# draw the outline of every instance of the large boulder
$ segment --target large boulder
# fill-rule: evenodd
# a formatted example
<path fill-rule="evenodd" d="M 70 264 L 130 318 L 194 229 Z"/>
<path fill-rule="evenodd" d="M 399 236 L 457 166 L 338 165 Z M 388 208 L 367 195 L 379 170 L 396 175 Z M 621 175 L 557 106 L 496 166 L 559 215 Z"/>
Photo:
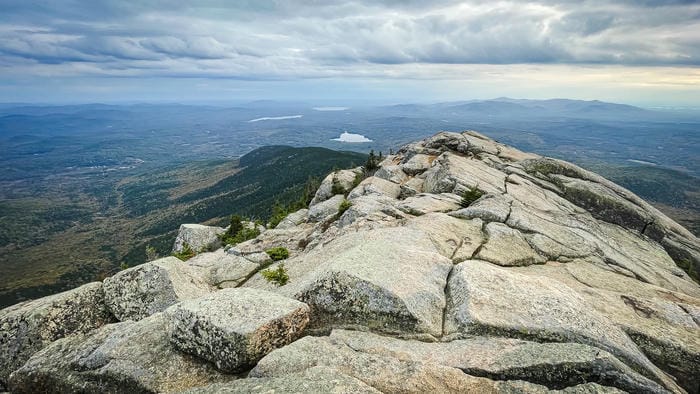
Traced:
<path fill-rule="evenodd" d="M 455 211 L 449 214 L 456 217 L 467 219 L 479 218 L 488 222 L 506 222 L 511 210 L 512 198 L 507 195 L 495 194 L 486 194 L 471 204 L 467 207 Z"/>
<path fill-rule="evenodd" d="M 401 168 L 403 171 L 405 173 L 413 176 L 424 172 L 431 167 L 432 163 L 436 156 L 432 155 L 420 154 L 415 154 L 406 160 L 401 164 Z"/>
<path fill-rule="evenodd" d="M 415 196 L 411 196 L 407 198 L 398 205 L 398 209 L 409 214 L 419 216 L 431 212 L 449 212 L 459 210 L 461 197 L 448 193 L 443 194 L 420 194 Z"/>
<path fill-rule="evenodd" d="M 419 360 L 402 359 L 400 354 L 388 352 L 379 352 L 374 349 L 355 349 L 350 345 L 333 337 L 316 337 L 308 336 L 265 356 L 249 373 L 249 378 L 273 378 L 286 377 L 291 378 L 297 374 L 318 366 L 331 368 L 341 374 L 355 378 L 381 392 L 390 393 L 422 393 L 426 392 L 445 393 L 486 392 L 493 393 L 526 392 L 543 393 L 547 391 L 545 387 L 523 382 L 519 382 L 514 385 L 509 382 L 498 382 L 488 379 L 467 374 L 457 368 Z"/>
<path fill-rule="evenodd" d="M 274 349 L 286 345 L 300 336 L 309 321 L 309 307 L 301 302 L 262 290 L 243 288 L 237 289 L 225 289 L 197 300 L 184 301 L 167 310 L 172 327 L 171 342 L 181 351 L 192 354 L 214 363 L 220 370 L 228 372 L 238 372 L 252 366 L 261 358 Z"/>
<path fill-rule="evenodd" d="M 213 290 L 196 271 L 180 260 L 174 257 L 166 257 L 122 271 L 104 281 L 105 302 L 111 311 L 120 321 L 131 320 L 138 320 L 164 310 L 170 306 L 180 301 L 200 297 L 209 293 Z"/>
<path fill-rule="evenodd" d="M 369 228 L 372 224 L 386 221 L 395 221 L 392 219 L 400 219 L 405 217 L 406 215 L 396 207 L 396 200 L 386 196 L 380 195 L 374 195 L 370 196 L 360 196 L 353 199 L 350 206 L 338 220 L 339 227 L 346 227 L 353 224 L 359 228 Z"/>
<path fill-rule="evenodd" d="M 230 381 L 235 377 L 222 374 L 212 366 L 175 350 L 168 340 L 168 321 L 161 312 L 137 322 L 130 321 L 108 325 L 86 335 L 69 337 L 56 341 L 43 350 L 37 353 L 21 368 L 12 374 L 9 388 L 14 393 L 69 393 L 73 392 L 90 393 L 140 393 L 177 392 L 189 388 L 213 383 Z"/>
<path fill-rule="evenodd" d="M 400 193 L 400 187 L 398 184 L 388 180 L 380 178 L 376 176 L 372 176 L 365 179 L 348 194 L 348 200 L 352 200 L 364 195 L 383 195 L 394 199 L 398 197 Z"/>
<path fill-rule="evenodd" d="M 361 173 L 362 169 L 359 167 L 351 170 L 339 170 L 332 173 L 325 177 L 318 188 L 314 197 L 310 203 L 310 208 L 338 194 L 344 194 L 352 189 L 357 175 Z"/>
<path fill-rule="evenodd" d="M 254 254 L 249 257 L 239 256 L 220 249 L 214 252 L 208 252 L 202 253 L 188 260 L 187 265 L 195 271 L 211 286 L 221 288 L 232 287 L 236 287 L 257 271 L 262 264 L 270 261 L 269 255 L 263 253 L 262 259 L 258 260 L 258 255 Z"/>
<path fill-rule="evenodd" d="M 400 184 L 407 180 L 408 176 L 402 171 L 401 166 L 397 165 L 384 165 L 373 175 L 376 177 L 381 178 L 394 183 Z"/>
<path fill-rule="evenodd" d="M 97 282 L 87 284 L 72 290 L 22 303 L 0 310 L 0 386 L 5 384 L 11 372 L 22 366 L 29 358 L 33 354 L 54 341 L 67 336 L 88 332 L 114 320 L 104 301 L 104 295 L 102 284 Z"/>
<path fill-rule="evenodd" d="M 287 229 L 295 227 L 300 224 L 307 220 L 308 209 L 301 209 L 287 215 L 275 228 L 278 229 Z"/>
<path fill-rule="evenodd" d="M 491 262 L 498 265 L 507 266 L 527 265 L 544 262 L 547 259 L 538 254 L 529 244 L 523 235 L 517 230 L 511 228 L 504 224 L 495 222 L 490 222 L 485 227 L 487 241 L 482 246 L 475 257 L 479 259 Z"/>
<path fill-rule="evenodd" d="M 338 213 L 339 208 L 341 204 L 346 198 L 342 195 L 336 195 L 330 198 L 310 207 L 309 209 L 308 216 L 309 221 L 318 222 Z"/>
<path fill-rule="evenodd" d="M 429 235 L 423 231 L 407 228 L 386 228 L 369 231 L 349 233 L 333 240 L 298 263 L 290 261 L 286 265 L 292 278 L 303 277 L 286 286 L 285 292 L 308 304 L 312 310 L 312 325 L 317 328 L 324 326 L 362 326 L 382 331 L 440 335 L 442 330 L 442 312 L 445 304 L 444 289 L 447 275 L 452 265 L 451 261 L 439 253 Z"/>
<path fill-rule="evenodd" d="M 227 383 L 218 383 L 185 391 L 183 394 L 208 394 L 231 393 L 307 393 L 362 394 L 378 394 L 382 393 L 358 379 L 344 374 L 333 368 L 319 366 L 307 369 L 300 372 L 285 374 L 280 376 L 260 378 L 250 378 L 238 380 Z"/>
<path fill-rule="evenodd" d="M 480 260 L 469 260 L 455 266 L 448 283 L 448 302 L 445 318 L 445 333 L 458 338 L 465 334 L 485 334 L 536 339 L 540 341 L 575 342 L 597 347 L 610 353 L 647 377 L 652 379 L 672 390 L 679 391 L 678 386 L 646 358 L 631 339 L 615 324 L 586 303 L 585 299 L 571 288 L 560 282 L 551 279 L 520 274 Z"/>
<path fill-rule="evenodd" d="M 448 151 L 442 154 L 433 162 L 432 167 L 424 173 L 425 179 L 422 191 L 432 193 L 451 193 L 460 194 L 468 190 L 475 188 L 488 193 L 499 194 L 505 192 L 505 185 L 506 174 L 490 166 L 483 161 L 458 155 Z"/>
<path fill-rule="evenodd" d="M 186 245 L 190 247 L 193 251 L 198 253 L 205 251 L 213 250 L 221 246 L 219 235 L 227 231 L 223 228 L 214 226 L 208 226 L 197 224 L 182 224 L 179 229 L 178 234 L 174 243 L 172 251 L 175 253 L 179 253 L 183 251 Z"/>
<path fill-rule="evenodd" d="M 484 242 L 485 238 L 482 229 L 484 224 L 480 219 L 466 220 L 456 218 L 443 213 L 428 213 L 428 214 L 411 219 L 406 222 L 405 226 L 409 228 L 413 228 L 421 230 L 427 233 L 435 246 L 439 253 L 457 263 L 472 258 Z"/>
<path fill-rule="evenodd" d="M 581 382 L 583 375 L 586 381 L 619 388 L 631 392 L 642 392 L 651 393 L 664 391 L 663 387 L 639 374 L 610 354 L 598 348 L 576 343 L 540 343 L 509 338 L 487 337 L 475 337 L 447 342 L 427 342 L 394 338 L 364 332 L 340 330 L 334 330 L 330 336 L 331 340 L 347 345 L 355 351 L 396 358 L 400 360 L 435 364 L 459 369 L 470 375 L 486 377 L 493 379 L 521 380 L 537 383 L 551 388 L 574 386 Z"/>

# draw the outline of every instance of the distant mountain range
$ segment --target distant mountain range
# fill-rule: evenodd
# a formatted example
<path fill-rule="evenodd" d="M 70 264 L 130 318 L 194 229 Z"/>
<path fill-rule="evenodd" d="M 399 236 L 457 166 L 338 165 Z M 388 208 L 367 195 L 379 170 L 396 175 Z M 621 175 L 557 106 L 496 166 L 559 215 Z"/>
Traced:
<path fill-rule="evenodd" d="M 516 116 L 539 117 L 573 117 L 600 118 L 620 116 L 630 116 L 634 115 L 652 118 L 664 117 L 665 114 L 629 105 L 603 102 L 596 100 L 590 101 L 563 99 L 538 100 L 516 99 L 502 97 L 489 100 L 475 100 L 439 103 L 435 104 L 404 104 L 384 107 L 389 111 L 408 112 L 412 111 L 442 113 L 458 113 L 462 115 L 470 114 L 484 116 L 504 116 L 512 117 Z"/>

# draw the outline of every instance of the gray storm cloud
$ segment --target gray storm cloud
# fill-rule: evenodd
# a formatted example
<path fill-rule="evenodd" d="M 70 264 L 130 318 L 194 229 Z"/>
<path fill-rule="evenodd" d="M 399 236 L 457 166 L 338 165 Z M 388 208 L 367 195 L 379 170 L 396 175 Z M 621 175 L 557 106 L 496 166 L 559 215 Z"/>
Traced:
<path fill-rule="evenodd" d="M 4 0 L 0 23 L 0 67 L 9 73 L 56 72 L 69 76 L 71 72 L 96 75 L 233 77 L 250 79 L 355 76 L 412 77 L 416 68 L 398 66 L 428 64 L 588 64 L 642 66 L 697 66 L 700 62 L 700 5 L 690 1 L 517 1 L 495 2 L 416 1 L 292 2 L 248 2 L 204 1 L 173 5 L 158 1 L 93 1 L 89 2 L 61 1 L 44 2 Z"/>

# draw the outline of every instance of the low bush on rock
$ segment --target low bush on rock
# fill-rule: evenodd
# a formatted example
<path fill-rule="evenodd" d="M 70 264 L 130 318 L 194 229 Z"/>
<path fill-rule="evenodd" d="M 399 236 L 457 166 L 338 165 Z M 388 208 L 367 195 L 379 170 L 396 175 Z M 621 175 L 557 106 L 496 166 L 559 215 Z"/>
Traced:
<path fill-rule="evenodd" d="M 266 252 L 270 257 L 273 261 L 278 261 L 283 260 L 289 257 L 289 250 L 284 247 L 276 247 L 266 250 Z"/>
<path fill-rule="evenodd" d="M 188 243 L 184 243 L 181 251 L 172 253 L 173 256 L 183 261 L 186 261 L 196 255 L 196 253 L 191 247 Z"/>
<path fill-rule="evenodd" d="M 232 214 L 229 229 L 224 233 L 219 236 L 223 244 L 234 245 L 255 238 L 260 235 L 260 231 L 257 227 L 257 225 L 253 225 L 252 228 L 243 224 L 243 218 L 238 215 L 233 215 Z"/>
<path fill-rule="evenodd" d="M 470 189 L 465 191 L 462 195 L 462 199 L 460 203 L 460 207 L 467 207 L 484 195 L 484 192 L 475 187 L 470 188 Z"/>
<path fill-rule="evenodd" d="M 337 178 L 333 178 L 332 182 L 331 193 L 334 195 L 343 194 L 344 196 L 347 192 L 347 191 L 340 182 Z"/>
<path fill-rule="evenodd" d="M 339 217 L 352 206 L 352 203 L 349 201 L 345 199 L 346 200 L 343 200 L 339 206 L 338 211 L 337 217 Z"/>
<path fill-rule="evenodd" d="M 261 275 L 269 282 L 274 284 L 278 286 L 282 286 L 288 283 L 289 277 L 286 271 L 283 263 L 281 263 L 274 269 L 269 268 L 261 271 Z"/>

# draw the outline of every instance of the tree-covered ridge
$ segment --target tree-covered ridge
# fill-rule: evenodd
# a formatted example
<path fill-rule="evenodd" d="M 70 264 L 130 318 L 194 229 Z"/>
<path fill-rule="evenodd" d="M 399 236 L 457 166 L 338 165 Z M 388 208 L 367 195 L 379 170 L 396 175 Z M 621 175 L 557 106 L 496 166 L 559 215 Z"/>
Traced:
<path fill-rule="evenodd" d="M 231 214 L 236 213 L 246 217 L 268 220 L 276 203 L 286 206 L 302 197 L 309 178 L 321 178 L 336 168 L 347 168 L 363 164 L 367 158 L 365 154 L 318 148 L 296 148 L 285 146 L 270 146 L 254 150 L 237 160 L 211 160 L 145 170 L 108 185 L 109 179 L 105 179 L 99 191 L 71 200 L 68 211 L 40 209 L 35 211 L 43 216 L 35 218 L 25 209 L 12 215 L 10 210 L 0 218 L 4 225 L 0 238 L 18 245 L 29 245 L 21 248 L 6 243 L 0 246 L 0 276 L 4 278 L 0 288 L 0 305 L 9 305 L 22 299 L 57 292 L 117 271 L 121 263 L 131 266 L 144 262 L 149 244 L 161 256 L 169 255 L 178 228 L 181 223 L 208 223 L 227 225 Z M 34 226 L 47 218 L 61 219 L 54 226 Z M 21 200 L 12 200 L 12 206 L 18 210 L 34 203 L 35 199 L 24 204 Z"/>

